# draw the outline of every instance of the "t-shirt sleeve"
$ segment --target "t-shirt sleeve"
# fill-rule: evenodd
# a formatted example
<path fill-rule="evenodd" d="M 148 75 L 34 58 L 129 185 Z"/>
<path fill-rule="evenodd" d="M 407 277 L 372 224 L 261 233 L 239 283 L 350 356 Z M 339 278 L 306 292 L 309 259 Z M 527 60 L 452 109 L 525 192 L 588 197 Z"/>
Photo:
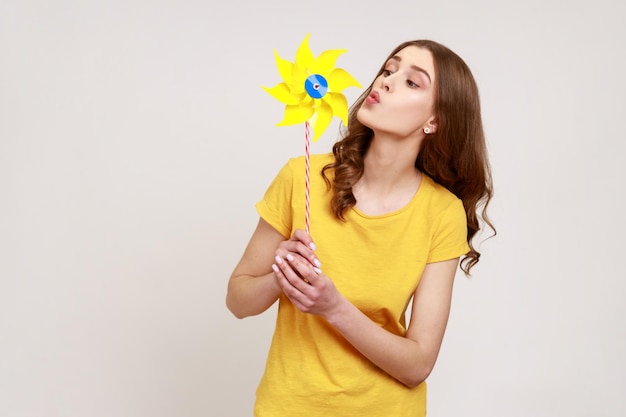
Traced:
<path fill-rule="evenodd" d="M 293 176 L 293 159 L 290 159 L 282 168 L 272 182 L 266 191 L 263 198 L 255 206 L 260 216 L 287 239 L 290 238 L 293 221 L 292 205 L 293 185 L 294 181 Z"/>
<path fill-rule="evenodd" d="M 461 200 L 457 199 L 443 211 L 437 220 L 435 225 L 432 244 L 427 263 L 440 262 L 462 256 L 469 252 L 469 246 L 467 242 L 467 220 L 465 211 Z"/>

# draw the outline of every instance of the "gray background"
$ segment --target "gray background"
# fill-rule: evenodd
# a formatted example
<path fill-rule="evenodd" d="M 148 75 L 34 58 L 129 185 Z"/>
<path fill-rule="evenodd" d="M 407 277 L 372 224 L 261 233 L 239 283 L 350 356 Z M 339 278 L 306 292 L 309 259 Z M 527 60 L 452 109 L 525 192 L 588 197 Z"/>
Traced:
<path fill-rule="evenodd" d="M 81 1 L 3 0 L 0 4 L 0 415 L 8 417 L 45 416 L 249 416 L 272 332 L 275 310 L 239 322 L 223 305 L 227 281 L 258 219 L 253 206 L 286 159 L 303 153 L 303 127 L 276 127 L 284 108 L 260 88 L 280 82 L 272 50 L 292 61 L 299 43 L 309 31 L 312 51 L 347 48 L 337 62 L 366 86 L 390 50 L 405 39 L 436 39 L 459 53 L 471 67 L 479 85 L 496 190 L 491 213 L 500 235 L 481 246 L 484 255 L 470 280 L 458 274 L 449 326 L 437 366 L 430 378 L 429 416 L 621 416 L 626 381 L 624 238 L 626 230 L 622 214 L 626 56 L 625 3 L 618 0 L 576 1 L 319 1 L 212 2 L 179 0 Z M 337 119 L 312 149 L 316 153 L 329 151 L 337 136 Z M 345 92 L 351 103 L 362 91 L 352 87 Z"/>

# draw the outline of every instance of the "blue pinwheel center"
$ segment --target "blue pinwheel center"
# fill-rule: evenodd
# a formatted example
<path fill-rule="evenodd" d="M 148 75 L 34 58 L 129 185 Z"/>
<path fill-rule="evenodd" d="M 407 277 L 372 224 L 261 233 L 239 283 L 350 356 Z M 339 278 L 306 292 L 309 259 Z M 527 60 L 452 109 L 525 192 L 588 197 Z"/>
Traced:
<path fill-rule="evenodd" d="M 318 74 L 315 74 L 308 77 L 305 82 L 305 88 L 309 96 L 315 99 L 320 99 L 327 93 L 328 89 L 328 83 L 326 79 L 322 76 Z"/>

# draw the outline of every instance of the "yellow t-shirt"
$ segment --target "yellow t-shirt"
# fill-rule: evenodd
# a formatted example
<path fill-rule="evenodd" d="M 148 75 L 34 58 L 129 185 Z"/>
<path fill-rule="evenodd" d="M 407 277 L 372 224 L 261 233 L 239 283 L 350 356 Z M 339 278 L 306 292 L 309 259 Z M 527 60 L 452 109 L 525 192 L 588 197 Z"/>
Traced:
<path fill-rule="evenodd" d="M 339 291 L 372 320 L 394 334 L 404 335 L 406 330 L 405 312 L 426 264 L 456 258 L 468 252 L 466 216 L 461 201 L 450 192 L 425 175 L 415 196 L 405 207 L 385 215 L 369 216 L 354 208 L 346 212 L 346 223 L 336 219 L 330 209 L 330 194 L 321 175 L 322 167 L 333 160 L 332 154 L 311 155 L 310 208 L 310 233 L 317 247 L 316 253 L 322 264 L 322 271 L 332 280 Z M 257 417 L 417 417 L 426 415 L 426 383 L 410 389 L 380 369 L 362 355 L 322 318 L 298 311 L 285 296 L 280 297 L 276 326 L 269 352 L 265 371 L 258 387 L 254 412 Z M 305 229 L 305 169 L 304 156 L 288 160 L 256 207 L 261 217 L 288 239 L 296 228 Z"/>

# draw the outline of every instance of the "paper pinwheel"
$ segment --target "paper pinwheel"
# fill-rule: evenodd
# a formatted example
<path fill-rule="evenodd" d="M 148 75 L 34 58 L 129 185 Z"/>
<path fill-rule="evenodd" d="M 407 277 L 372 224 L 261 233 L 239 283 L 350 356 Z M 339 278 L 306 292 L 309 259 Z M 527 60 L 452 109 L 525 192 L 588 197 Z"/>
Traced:
<path fill-rule="evenodd" d="M 272 88 L 262 87 L 272 96 L 286 105 L 283 120 L 276 125 L 283 126 L 305 123 L 305 176 L 306 180 L 305 189 L 305 230 L 309 233 L 310 217 L 310 156 L 311 124 L 313 124 L 313 141 L 317 140 L 330 124 L 333 116 L 338 116 L 346 127 L 348 123 L 348 103 L 342 91 L 349 86 L 362 87 L 349 73 L 339 68 L 334 68 L 336 59 L 347 50 L 332 50 L 324 51 L 316 59 L 308 46 L 309 33 L 297 49 L 295 63 L 283 59 L 274 51 L 277 67 L 283 81 Z"/>
<path fill-rule="evenodd" d="M 309 47 L 308 42 L 310 34 L 308 34 L 297 49 L 295 63 L 282 59 L 275 50 L 275 58 L 279 73 L 284 81 L 271 88 L 263 87 L 273 97 L 286 105 L 284 113 L 284 119 L 276 126 L 285 126 L 308 122 L 313 126 L 313 141 L 317 141 L 322 134 L 330 124 L 333 116 L 338 116 L 346 127 L 348 123 L 348 106 L 346 98 L 341 91 L 348 87 L 362 87 L 347 71 L 340 68 L 334 68 L 337 58 L 347 50 L 328 50 L 323 52 L 315 59 Z"/>

